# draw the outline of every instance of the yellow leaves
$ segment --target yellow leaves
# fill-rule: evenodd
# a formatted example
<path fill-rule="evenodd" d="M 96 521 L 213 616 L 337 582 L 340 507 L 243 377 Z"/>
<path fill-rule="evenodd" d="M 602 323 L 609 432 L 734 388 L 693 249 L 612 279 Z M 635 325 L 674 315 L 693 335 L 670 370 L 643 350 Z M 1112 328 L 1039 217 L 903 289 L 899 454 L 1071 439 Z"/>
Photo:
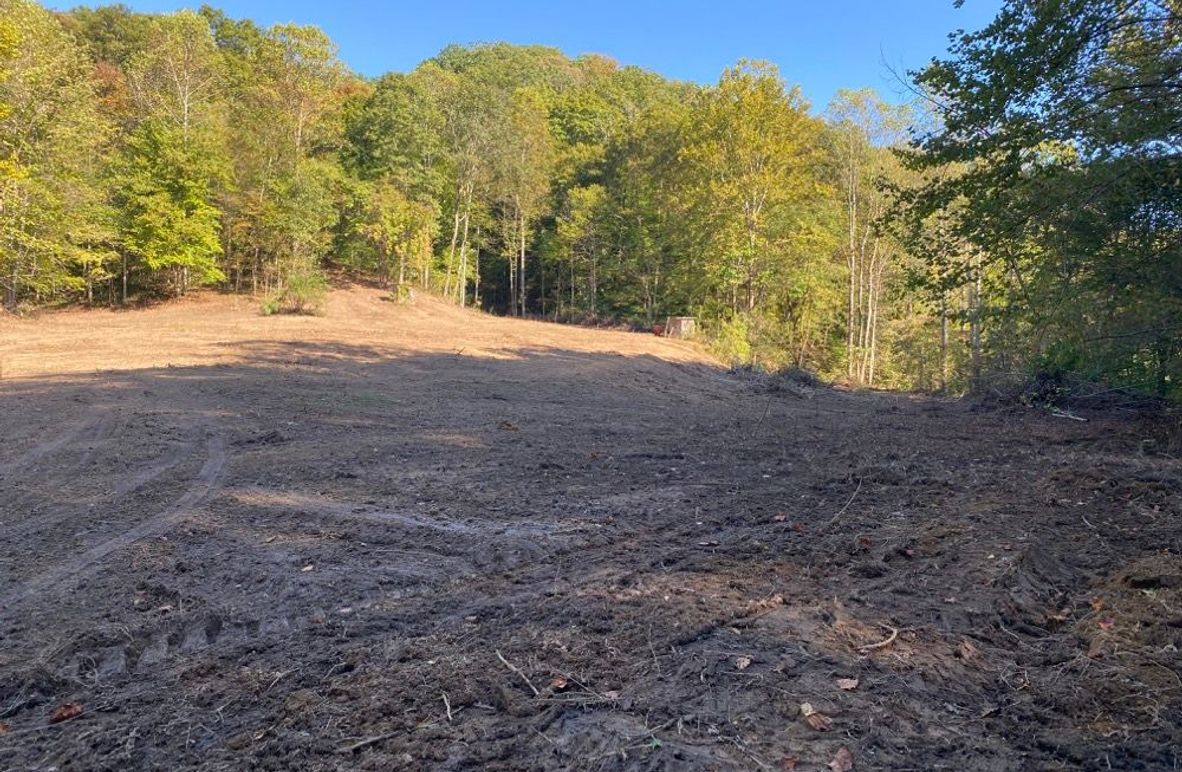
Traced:
<path fill-rule="evenodd" d="M 11 181 L 28 179 L 29 174 L 28 169 L 13 160 L 0 158 L 0 180 L 6 180 Z M 0 121 L 5 117 L 5 106 L 0 103 Z"/>

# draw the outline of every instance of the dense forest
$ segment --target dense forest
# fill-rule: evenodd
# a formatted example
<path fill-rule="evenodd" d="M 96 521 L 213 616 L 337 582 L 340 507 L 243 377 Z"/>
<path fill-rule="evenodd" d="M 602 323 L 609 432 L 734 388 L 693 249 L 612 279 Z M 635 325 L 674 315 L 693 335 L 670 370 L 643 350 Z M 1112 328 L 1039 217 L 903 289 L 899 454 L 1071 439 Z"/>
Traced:
<path fill-rule="evenodd" d="M 206 287 L 257 295 L 268 311 L 312 305 L 330 275 L 364 276 L 403 298 L 416 289 L 501 313 L 583 322 L 659 323 L 668 315 L 694 315 L 721 359 L 769 368 L 798 366 L 859 385 L 956 391 L 1035 373 L 1095 381 L 1177 398 L 1182 392 L 1182 8 L 1177 0 L 1010 0 L 987 29 L 952 35 L 947 56 L 913 74 L 914 102 L 897 106 L 864 89 L 842 92 L 828 107 L 813 106 L 768 62 L 740 61 L 709 87 L 679 82 L 593 54 L 571 59 L 554 48 L 500 44 L 449 47 L 411 72 L 364 79 L 344 67 L 331 40 L 313 26 L 262 27 L 211 8 L 147 16 L 117 5 L 56 14 L 28 0 L 0 0 L 0 290 L 10 311 L 73 303 L 117 306 Z"/>

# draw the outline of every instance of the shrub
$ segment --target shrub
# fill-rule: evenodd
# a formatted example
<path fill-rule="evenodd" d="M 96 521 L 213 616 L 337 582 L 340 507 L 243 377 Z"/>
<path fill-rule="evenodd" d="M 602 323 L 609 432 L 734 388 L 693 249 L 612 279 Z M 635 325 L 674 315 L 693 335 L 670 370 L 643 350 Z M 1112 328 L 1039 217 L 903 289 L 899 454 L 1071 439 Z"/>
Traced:
<path fill-rule="evenodd" d="M 722 362 L 731 366 L 751 363 L 751 348 L 748 335 L 748 325 L 746 319 L 741 316 L 736 316 L 722 322 L 715 329 L 709 337 L 709 345 L 715 356 Z"/>
<path fill-rule="evenodd" d="M 262 311 L 265 315 L 280 314 L 294 314 L 321 315 L 328 295 L 329 285 L 326 277 L 320 271 L 311 271 L 291 275 L 288 279 L 283 288 L 269 296 L 262 306 Z"/>

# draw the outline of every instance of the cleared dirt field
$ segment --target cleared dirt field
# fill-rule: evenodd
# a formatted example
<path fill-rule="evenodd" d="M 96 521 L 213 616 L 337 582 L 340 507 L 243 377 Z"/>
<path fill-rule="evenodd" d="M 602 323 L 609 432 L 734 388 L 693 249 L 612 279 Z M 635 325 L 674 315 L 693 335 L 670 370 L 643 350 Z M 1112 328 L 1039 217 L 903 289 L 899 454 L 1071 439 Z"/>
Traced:
<path fill-rule="evenodd" d="M 1032 410 L 820 388 L 729 375 L 692 345 L 642 335 L 492 318 L 426 300 L 402 308 L 363 288 L 335 292 L 325 318 L 260 317 L 250 301 L 211 296 L 137 312 L 72 312 L 0 324 L 0 769 L 830 769 L 1057 769 L 1176 769 L 1182 758 L 1182 461 L 1169 420 L 1109 410 L 1075 422 Z"/>

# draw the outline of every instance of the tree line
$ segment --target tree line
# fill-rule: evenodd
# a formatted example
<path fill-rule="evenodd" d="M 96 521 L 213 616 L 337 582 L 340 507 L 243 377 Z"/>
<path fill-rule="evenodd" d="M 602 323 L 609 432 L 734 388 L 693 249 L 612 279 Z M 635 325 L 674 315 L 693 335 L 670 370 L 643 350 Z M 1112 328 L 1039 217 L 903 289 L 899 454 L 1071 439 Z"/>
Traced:
<path fill-rule="evenodd" d="M 334 43 L 313 26 L 262 27 L 212 9 L 146 16 L 117 5 L 55 14 L 28 0 L 0 0 L 0 291 L 9 309 L 67 303 L 120 304 L 212 286 L 267 296 L 322 284 L 326 269 L 369 277 L 401 296 L 418 287 L 458 304 L 567 321 L 661 322 L 668 315 L 696 315 L 721 358 L 768 367 L 799 366 L 868 386 L 962 390 L 992 373 L 1055 368 L 1170 393 L 1179 380 L 1177 208 L 1177 13 L 1166 3 L 1011 0 L 990 28 L 954 38 L 949 55 L 916 74 L 914 106 L 891 105 L 870 91 L 845 91 L 819 112 L 767 62 L 740 61 L 710 87 L 679 82 L 593 54 L 571 59 L 554 48 L 500 44 L 448 47 L 410 72 L 362 79 L 340 63 Z"/>

